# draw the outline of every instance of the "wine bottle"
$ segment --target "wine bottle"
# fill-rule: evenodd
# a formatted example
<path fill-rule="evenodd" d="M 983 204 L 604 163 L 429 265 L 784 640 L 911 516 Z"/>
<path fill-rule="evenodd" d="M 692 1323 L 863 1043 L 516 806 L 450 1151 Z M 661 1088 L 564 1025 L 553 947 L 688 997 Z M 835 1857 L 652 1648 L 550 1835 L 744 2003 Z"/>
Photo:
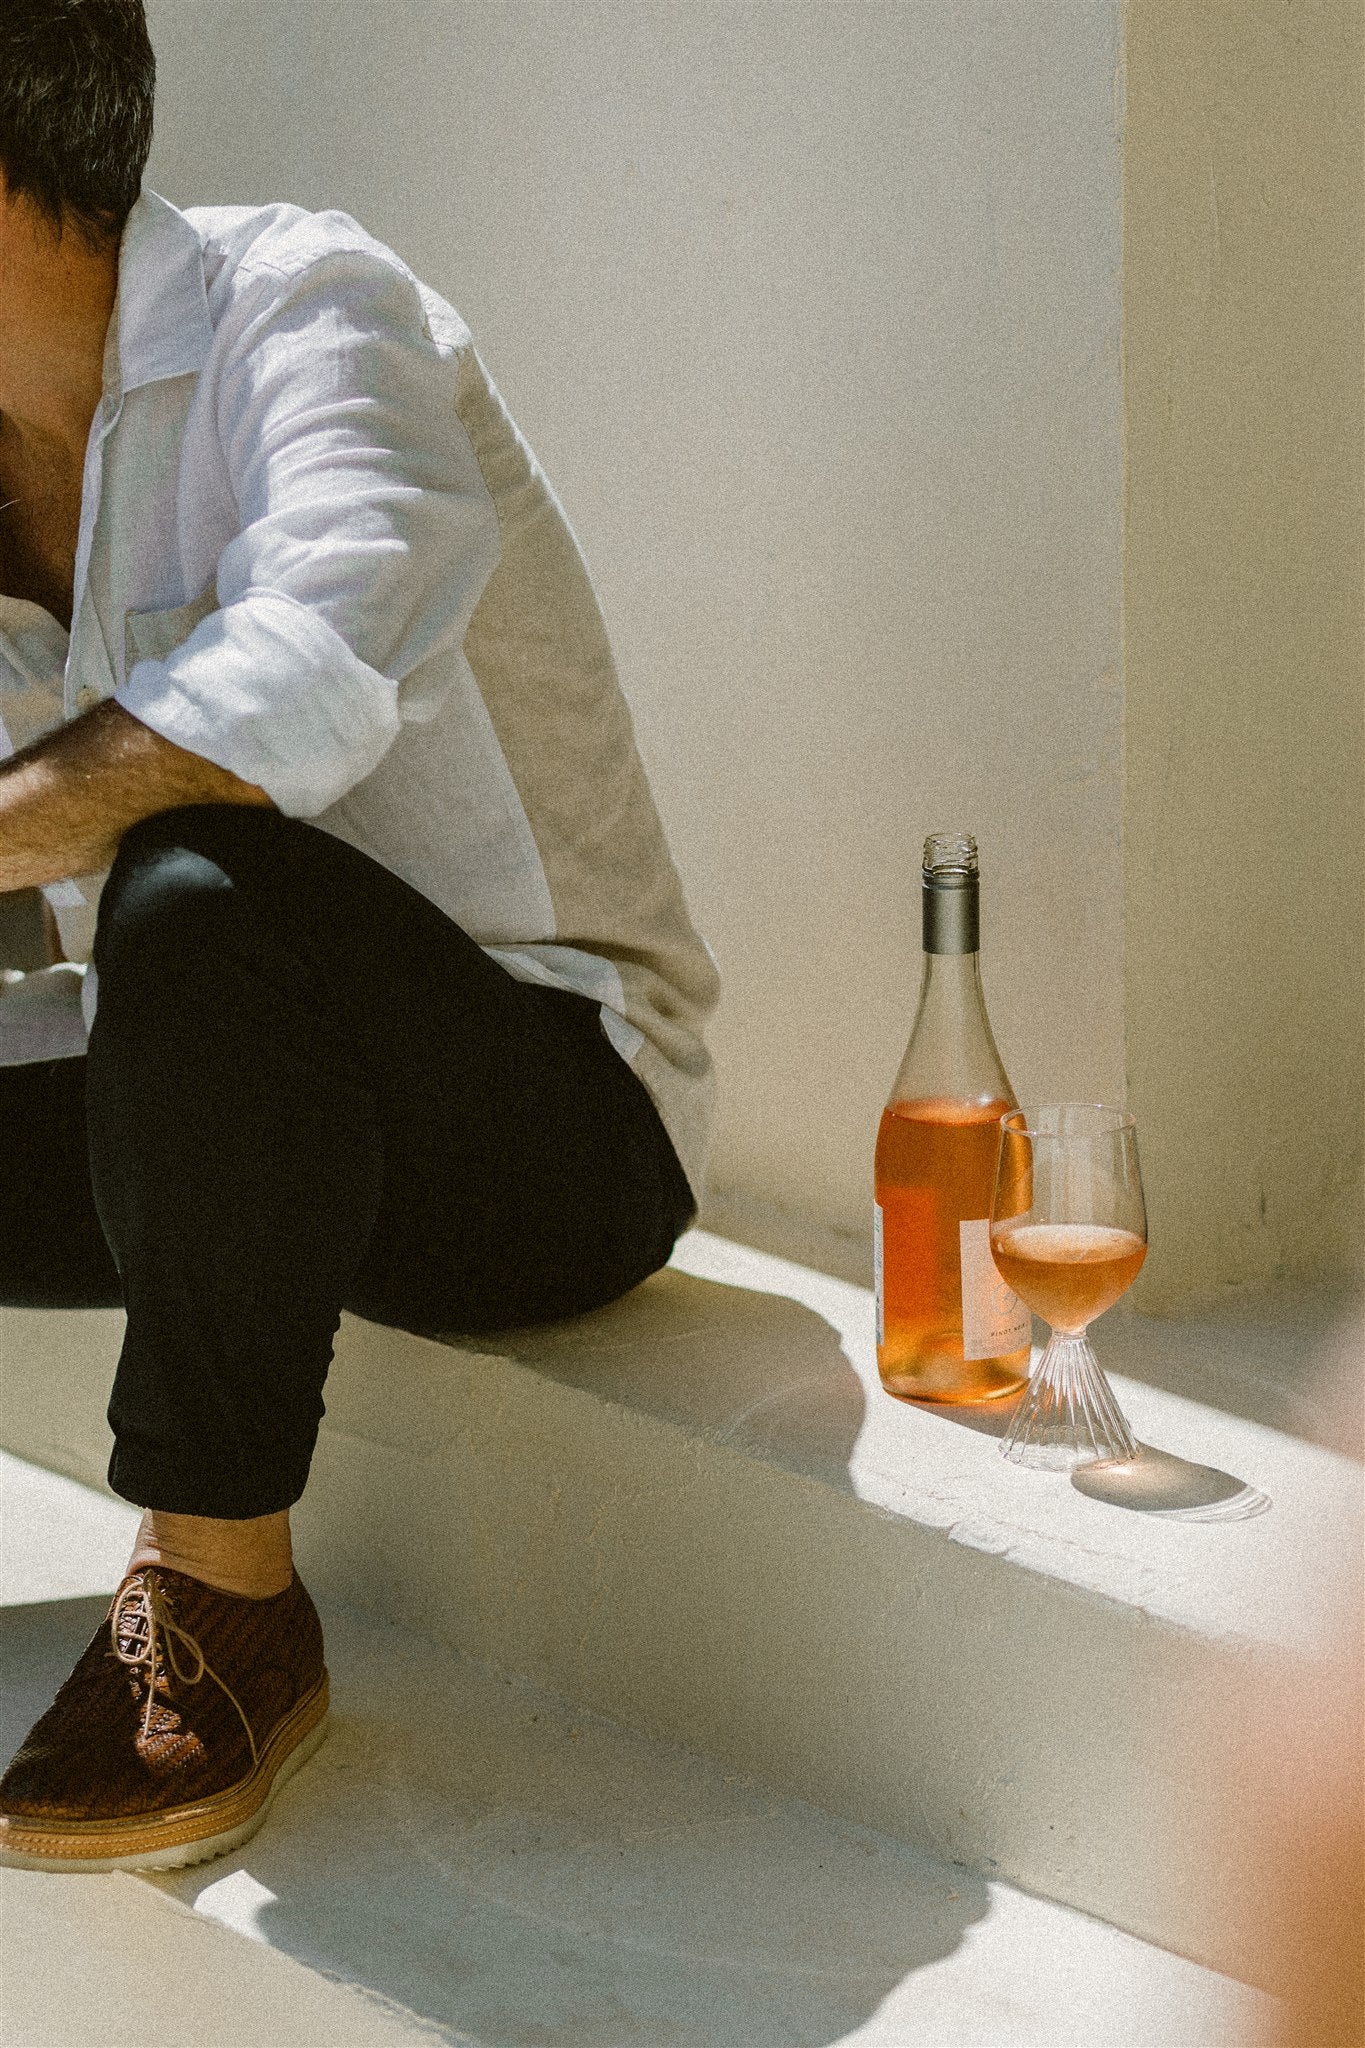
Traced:
<path fill-rule="evenodd" d="M 907 1048 L 882 1117 L 875 1153 L 874 1253 L 878 1365 L 884 1387 L 896 1396 L 951 1402 L 982 1401 L 1018 1391 L 1029 1375 L 1030 1314 L 1002 1278 L 991 1257 L 989 1225 L 1002 1114 L 1017 1106 L 988 1022 L 979 969 L 979 881 L 976 843 L 966 834 L 939 834 L 925 843 L 922 878 L 924 967 L 918 1008 Z"/>

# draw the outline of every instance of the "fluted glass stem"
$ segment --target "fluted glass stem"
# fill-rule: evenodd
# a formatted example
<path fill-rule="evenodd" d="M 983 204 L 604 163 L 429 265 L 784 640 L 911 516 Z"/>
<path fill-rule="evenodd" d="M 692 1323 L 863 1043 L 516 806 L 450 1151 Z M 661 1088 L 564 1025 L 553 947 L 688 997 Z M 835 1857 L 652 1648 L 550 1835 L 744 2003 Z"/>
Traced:
<path fill-rule="evenodd" d="M 1084 1333 L 1074 1334 L 1053 1331 L 1016 1411 L 1000 1449 L 1013 1463 L 1044 1469 L 1065 1470 L 1089 1464 L 1133 1459 L 1139 1448 Z"/>

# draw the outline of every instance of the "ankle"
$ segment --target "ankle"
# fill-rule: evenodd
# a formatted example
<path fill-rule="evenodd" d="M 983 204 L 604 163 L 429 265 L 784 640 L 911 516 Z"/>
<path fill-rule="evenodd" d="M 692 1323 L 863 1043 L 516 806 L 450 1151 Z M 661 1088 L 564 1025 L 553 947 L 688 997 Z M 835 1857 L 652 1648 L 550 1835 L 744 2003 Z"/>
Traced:
<path fill-rule="evenodd" d="M 288 1512 L 241 1521 L 169 1514 L 147 1509 L 139 1529 L 127 1570 L 153 1564 L 182 1573 L 221 1591 L 247 1598 L 268 1598 L 288 1589 L 294 1578 Z"/>
<path fill-rule="evenodd" d="M 292 1579 L 292 1572 L 286 1575 L 235 1572 L 192 1556 L 186 1556 L 165 1547 L 138 1542 L 128 1563 L 125 1575 L 149 1565 L 162 1567 L 192 1578 L 219 1591 L 247 1598 L 262 1599 L 272 1597 L 288 1589 Z"/>

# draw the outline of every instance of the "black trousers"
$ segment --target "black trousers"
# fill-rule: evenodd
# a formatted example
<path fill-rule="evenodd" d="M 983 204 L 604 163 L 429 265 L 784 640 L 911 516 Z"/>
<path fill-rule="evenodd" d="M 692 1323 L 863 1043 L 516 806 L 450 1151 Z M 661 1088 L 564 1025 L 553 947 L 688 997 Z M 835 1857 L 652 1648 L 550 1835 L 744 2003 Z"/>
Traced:
<path fill-rule="evenodd" d="M 365 856 L 316 828 L 260 808 L 204 805 L 156 815 L 126 835 L 103 895 L 95 948 L 99 1001 L 87 1057 L 0 1070 L 5 1166 L 0 1176 L 0 1300 L 17 1305 L 126 1306 L 128 1327 L 110 1404 L 113 1490 L 143 1507 L 236 1519 L 284 1509 L 302 1493 L 323 1407 L 322 1390 L 342 1307 L 384 1324 L 427 1333 L 476 1332 L 559 1318 L 611 1301 L 664 1263 L 694 1204 L 651 1098 L 604 1036 L 595 1003 L 514 980 L 426 899 Z"/>

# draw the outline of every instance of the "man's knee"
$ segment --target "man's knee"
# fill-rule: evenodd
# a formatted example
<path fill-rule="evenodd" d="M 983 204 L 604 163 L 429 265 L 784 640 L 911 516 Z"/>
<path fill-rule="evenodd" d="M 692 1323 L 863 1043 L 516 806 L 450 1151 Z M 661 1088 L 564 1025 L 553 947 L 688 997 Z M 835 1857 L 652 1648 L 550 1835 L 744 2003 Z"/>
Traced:
<path fill-rule="evenodd" d="M 125 834 L 101 897 L 93 954 L 102 1011 L 123 991 L 147 993 L 150 985 L 191 985 L 203 967 L 230 952 L 243 920 L 244 906 L 231 855 L 244 834 L 234 811 L 246 818 L 262 816 L 239 806 L 194 806 L 157 814 L 140 821 Z"/>

